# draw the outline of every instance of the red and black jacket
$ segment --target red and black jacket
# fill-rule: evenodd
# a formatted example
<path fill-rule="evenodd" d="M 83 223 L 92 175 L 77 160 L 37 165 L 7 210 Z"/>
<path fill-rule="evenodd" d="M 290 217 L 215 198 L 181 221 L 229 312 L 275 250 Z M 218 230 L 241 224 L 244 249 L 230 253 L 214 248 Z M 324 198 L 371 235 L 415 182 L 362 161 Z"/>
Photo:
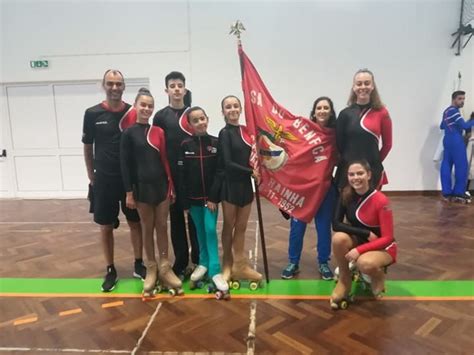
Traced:
<path fill-rule="evenodd" d="M 333 230 L 346 233 L 356 237 L 358 241 L 357 251 L 361 254 L 369 251 L 385 249 L 394 242 L 394 234 L 393 217 L 388 198 L 378 190 L 370 189 L 364 195 L 360 196 L 356 194 L 348 206 L 344 206 L 340 198 L 336 206 L 333 222 Z M 368 240 L 371 231 L 379 238 L 369 242 Z M 345 217 L 348 223 L 343 222 Z"/>
<path fill-rule="evenodd" d="M 202 136 L 195 135 L 182 141 L 178 156 L 178 197 L 183 209 L 189 209 L 190 205 L 205 206 L 209 200 L 215 203 L 219 202 L 219 184 L 215 183 L 217 176 L 217 155 L 218 139 L 215 137 L 207 134 Z"/>

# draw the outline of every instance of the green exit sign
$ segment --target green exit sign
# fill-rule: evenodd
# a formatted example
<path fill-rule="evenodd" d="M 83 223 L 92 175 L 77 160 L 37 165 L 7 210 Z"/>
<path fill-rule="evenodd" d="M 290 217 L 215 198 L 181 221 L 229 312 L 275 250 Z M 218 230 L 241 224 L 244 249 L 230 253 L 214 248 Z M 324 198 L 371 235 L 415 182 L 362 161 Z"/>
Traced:
<path fill-rule="evenodd" d="M 30 61 L 30 67 L 34 69 L 39 68 L 48 68 L 49 66 L 49 61 L 47 60 L 33 60 L 35 61 Z"/>

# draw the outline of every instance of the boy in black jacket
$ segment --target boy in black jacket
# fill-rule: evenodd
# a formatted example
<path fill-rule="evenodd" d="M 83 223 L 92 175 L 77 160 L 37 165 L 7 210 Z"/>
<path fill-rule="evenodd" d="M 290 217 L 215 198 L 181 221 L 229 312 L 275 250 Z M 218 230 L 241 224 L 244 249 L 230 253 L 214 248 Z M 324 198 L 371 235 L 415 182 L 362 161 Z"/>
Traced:
<path fill-rule="evenodd" d="M 178 160 L 179 175 L 178 194 L 183 209 L 189 211 L 196 227 L 200 253 L 199 258 L 199 264 L 191 275 L 191 288 L 206 275 L 206 271 L 218 290 L 226 294 L 229 286 L 222 276 L 219 260 L 216 228 L 218 211 L 220 178 L 217 173 L 217 150 L 218 138 L 207 134 L 208 118 L 204 110 L 197 106 L 187 110 L 187 118 L 194 133 L 192 137 L 186 139 L 182 142 Z"/>
<path fill-rule="evenodd" d="M 186 110 L 189 104 L 186 100 L 186 96 L 188 92 L 185 86 L 185 77 L 181 72 L 173 71 L 165 77 L 166 92 L 169 98 L 169 105 L 157 112 L 154 117 L 153 124 L 162 128 L 165 133 L 167 150 L 167 156 L 171 171 L 172 178 L 176 186 L 178 179 L 178 168 L 177 163 L 180 146 L 183 140 L 192 136 L 192 132 L 186 119 Z M 187 269 L 189 261 L 189 247 L 183 210 L 180 201 L 179 191 L 177 190 L 177 199 L 175 203 L 170 205 L 170 220 L 171 238 L 175 257 L 175 261 L 173 267 L 173 271 L 182 279 L 188 276 Z M 189 240 L 191 244 L 191 262 L 198 265 L 199 249 L 194 225 L 192 218 L 188 218 L 188 222 Z"/>

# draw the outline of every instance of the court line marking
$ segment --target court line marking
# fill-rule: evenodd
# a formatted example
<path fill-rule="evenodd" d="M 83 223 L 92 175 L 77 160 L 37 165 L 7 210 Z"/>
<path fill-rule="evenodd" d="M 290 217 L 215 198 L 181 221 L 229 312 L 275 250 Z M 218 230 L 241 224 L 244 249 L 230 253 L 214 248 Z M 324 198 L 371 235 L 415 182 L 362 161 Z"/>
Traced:
<path fill-rule="evenodd" d="M 20 319 L 16 319 L 18 320 L 13 321 L 13 325 L 15 326 L 32 323 L 38 321 L 38 317 L 36 316 L 27 318 Z"/>
<path fill-rule="evenodd" d="M 108 308 L 121 306 L 125 303 L 122 301 L 117 301 L 115 302 L 105 303 L 100 306 L 105 309 L 106 308 Z"/>
<path fill-rule="evenodd" d="M 14 222 L 4 221 L 0 221 L 0 225 L 12 225 L 16 224 L 20 225 L 39 224 L 39 225 L 44 224 L 42 225 L 57 224 L 89 224 L 92 226 L 96 226 L 96 224 L 92 221 L 20 221 Z M 257 221 L 250 220 L 248 222 L 250 223 L 255 222 L 259 222 Z M 218 220 L 217 222 L 222 224 L 223 222 L 222 220 Z M 125 227 L 126 223 L 124 223 Z M 168 223 L 169 225 L 169 220 Z"/>
<path fill-rule="evenodd" d="M 247 337 L 246 341 L 247 349 L 247 355 L 253 355 L 255 352 L 256 325 L 256 320 L 257 304 L 256 300 L 252 300 L 250 304 L 249 325 Z M 253 267 L 256 271 L 258 262 L 258 248 L 259 224 L 256 220 L 255 233 L 254 261 Z M 250 249 L 249 252 L 250 254 Z"/>
<path fill-rule="evenodd" d="M 33 352 L 37 353 L 42 352 L 54 352 L 58 353 L 62 352 L 77 353 L 100 353 L 123 354 L 130 354 L 130 350 L 113 350 L 91 349 L 71 349 L 63 348 L 65 349 L 57 348 L 38 348 L 16 347 L 0 347 L 0 352 L 15 352 L 13 351 L 22 352 Z M 145 354 L 152 355 L 164 355 L 172 353 L 173 354 L 178 352 L 149 351 Z M 212 352 L 217 354 L 217 353 L 233 355 L 245 355 L 245 353 L 239 353 L 235 352 L 233 353 L 220 351 Z M 181 352 L 190 355 L 193 354 L 204 354 L 201 352 L 190 352 Z"/>
<path fill-rule="evenodd" d="M 64 348 L 66 349 L 54 348 L 38 348 L 16 347 L 0 347 L 0 352 L 11 352 L 15 351 L 20 352 L 31 352 L 35 353 L 42 352 L 49 352 L 49 353 L 53 352 L 86 353 L 103 353 L 124 354 L 130 354 L 130 350 L 113 350 L 91 349 L 70 349 Z"/>
<path fill-rule="evenodd" d="M 112 294 L 108 295 L 98 294 L 80 294 L 67 293 L 63 294 L 47 293 L 0 293 L 0 297 L 12 297 L 35 298 L 41 298 L 45 297 L 50 298 L 133 298 L 140 299 L 143 297 L 139 294 Z M 331 296 L 317 295 L 254 295 L 248 294 L 240 295 L 232 294 L 232 299 L 243 299 L 276 300 L 280 299 L 285 300 L 329 300 Z M 385 296 L 379 300 L 382 301 L 386 300 L 389 301 L 474 301 L 474 296 L 448 296 L 444 297 L 430 296 Z M 181 299 L 192 299 L 215 298 L 215 295 L 209 294 L 187 294 L 175 297 L 163 294 L 164 295 L 156 295 L 148 300 L 150 301 L 167 299 L 175 301 Z M 370 297 L 358 296 L 357 299 L 372 298 Z"/>
<path fill-rule="evenodd" d="M 147 333 L 159 311 L 162 305 L 161 301 L 157 306 L 153 314 L 150 318 L 147 325 L 144 330 L 141 336 L 138 340 L 137 343 L 131 353 L 131 355 L 135 355 L 140 347 Z"/>
<path fill-rule="evenodd" d="M 75 308 L 77 309 L 73 309 L 59 312 L 59 316 L 66 316 L 75 314 L 82 313 L 82 309 L 80 308 Z"/>

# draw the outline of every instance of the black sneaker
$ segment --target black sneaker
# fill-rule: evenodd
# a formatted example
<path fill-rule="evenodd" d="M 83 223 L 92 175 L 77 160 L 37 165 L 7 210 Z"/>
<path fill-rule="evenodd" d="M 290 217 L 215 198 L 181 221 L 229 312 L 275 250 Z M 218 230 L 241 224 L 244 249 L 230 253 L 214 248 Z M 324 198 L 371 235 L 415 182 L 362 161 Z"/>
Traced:
<path fill-rule="evenodd" d="M 113 265 L 107 267 L 107 273 L 104 278 L 104 282 L 102 284 L 101 288 L 103 292 L 109 292 L 113 290 L 118 280 L 117 273 Z"/>
<path fill-rule="evenodd" d="M 133 278 L 134 277 L 140 279 L 143 281 L 145 280 L 146 276 L 146 268 L 144 265 L 142 260 L 138 261 L 135 261 L 134 266 Z"/>

